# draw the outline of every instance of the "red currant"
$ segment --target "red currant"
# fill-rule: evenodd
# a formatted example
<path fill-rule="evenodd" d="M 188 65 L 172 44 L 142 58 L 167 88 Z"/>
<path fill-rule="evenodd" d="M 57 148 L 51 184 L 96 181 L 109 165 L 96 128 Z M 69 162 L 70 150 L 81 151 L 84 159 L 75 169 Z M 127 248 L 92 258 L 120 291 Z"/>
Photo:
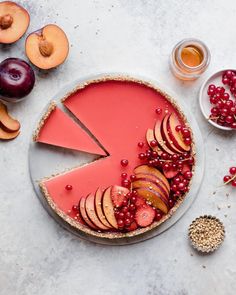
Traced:
<path fill-rule="evenodd" d="M 65 189 L 69 191 L 72 190 L 73 186 L 72 188 L 72 185 L 69 185 L 69 184 L 65 186 Z"/>
<path fill-rule="evenodd" d="M 138 146 L 139 148 L 143 148 L 144 146 L 144 142 L 138 142 Z"/>
<path fill-rule="evenodd" d="M 225 100 L 229 100 L 230 96 L 229 94 L 225 92 L 223 95 L 223 99 Z"/>
<path fill-rule="evenodd" d="M 234 179 L 231 183 L 232 186 L 235 187 L 236 187 L 236 179 Z"/>
<path fill-rule="evenodd" d="M 181 183 L 178 184 L 178 190 L 182 191 L 184 189 L 185 185 L 182 181 Z"/>
<path fill-rule="evenodd" d="M 230 127 L 234 129 L 236 129 L 236 122 L 233 122 Z"/>
<path fill-rule="evenodd" d="M 233 71 L 228 70 L 228 72 L 227 70 L 225 74 L 227 78 L 231 79 L 233 75 L 232 72 Z"/>
<path fill-rule="evenodd" d="M 193 174 L 192 173 L 191 171 L 186 171 L 184 174 L 184 178 L 187 179 L 191 179 Z"/>
<path fill-rule="evenodd" d="M 188 164 L 191 165 L 195 164 L 194 163 L 194 158 L 192 157 L 191 156 L 188 160 Z"/>
<path fill-rule="evenodd" d="M 75 213 L 76 212 L 78 211 L 78 206 L 74 205 L 73 204 L 72 209 Z"/>
<path fill-rule="evenodd" d="M 210 84 L 208 88 L 209 89 L 216 89 L 216 86 L 214 84 Z"/>
<path fill-rule="evenodd" d="M 130 218 L 131 214 L 132 213 L 128 211 L 128 212 L 125 213 L 125 218 Z"/>
<path fill-rule="evenodd" d="M 226 175 L 226 177 L 225 175 L 223 179 L 224 183 L 228 182 L 231 178 L 229 175 Z"/>
<path fill-rule="evenodd" d="M 187 145 L 191 145 L 192 141 L 190 137 L 188 137 L 184 139 L 185 144 Z"/>
<path fill-rule="evenodd" d="M 137 199 L 136 196 L 132 195 L 130 199 L 130 201 L 133 205 L 135 203 Z"/>
<path fill-rule="evenodd" d="M 130 182 L 129 180 L 125 179 L 122 181 L 122 185 L 127 188 L 129 188 L 131 183 Z"/>
<path fill-rule="evenodd" d="M 124 212 L 119 212 L 118 215 L 119 220 L 120 219 L 124 219 L 125 217 L 125 216 Z"/>
<path fill-rule="evenodd" d="M 156 147 L 158 144 L 156 140 L 152 140 L 150 143 L 151 147 Z"/>
<path fill-rule="evenodd" d="M 125 206 L 120 210 L 124 213 L 127 213 L 129 211 L 127 206 Z"/>
<path fill-rule="evenodd" d="M 146 154 L 144 153 L 140 153 L 138 156 L 140 160 L 142 160 L 146 159 Z"/>
<path fill-rule="evenodd" d="M 152 151 L 152 156 L 153 158 L 157 158 L 158 157 L 158 153 L 156 151 Z"/>
<path fill-rule="evenodd" d="M 162 217 L 162 214 L 158 212 L 156 212 L 156 216 L 155 217 L 156 221 L 160 221 Z"/>
<path fill-rule="evenodd" d="M 164 160 L 168 160 L 169 159 L 169 155 L 167 153 L 163 152 L 161 155 L 161 158 Z"/>
<path fill-rule="evenodd" d="M 136 202 L 136 198 L 135 197 L 135 202 L 131 203 L 129 206 L 130 211 L 135 211 L 136 209 L 136 207 L 134 203 Z"/>
<path fill-rule="evenodd" d="M 235 175 L 236 173 L 236 167 L 232 167 L 229 169 L 229 173 L 232 175 Z"/>
<path fill-rule="evenodd" d="M 122 179 L 126 179 L 127 177 L 127 173 L 122 173 L 121 176 Z"/>
<path fill-rule="evenodd" d="M 178 132 L 182 130 L 182 126 L 181 125 L 177 125 L 175 128 L 176 131 Z"/>
<path fill-rule="evenodd" d="M 174 200 L 170 199 L 169 199 L 168 203 L 170 208 L 172 208 L 174 205 Z"/>
<path fill-rule="evenodd" d="M 225 122 L 229 124 L 232 124 L 234 121 L 234 117 L 230 115 L 229 115 L 225 118 Z"/>
<path fill-rule="evenodd" d="M 136 175 L 130 175 L 130 179 L 132 182 L 136 180 L 137 176 L 136 178 Z"/>
<path fill-rule="evenodd" d="M 124 223 L 123 219 L 118 219 L 117 224 L 120 229 L 122 229 L 124 227 Z"/>
<path fill-rule="evenodd" d="M 131 222 L 130 218 L 126 218 L 124 221 L 125 226 L 129 226 L 131 223 Z"/>
<path fill-rule="evenodd" d="M 219 113 L 219 109 L 217 107 L 213 107 L 211 110 L 211 114 L 214 116 L 217 116 Z"/>
<path fill-rule="evenodd" d="M 156 114 L 160 115 L 162 113 L 162 109 L 160 108 L 156 108 L 155 113 L 156 111 Z"/>
<path fill-rule="evenodd" d="M 182 133 L 183 137 L 188 138 L 191 136 L 190 131 L 186 128 L 185 127 L 182 131 Z"/>
<path fill-rule="evenodd" d="M 121 163 L 121 166 L 126 167 L 128 164 L 128 160 L 126 159 L 122 159 L 120 163 Z"/>
<path fill-rule="evenodd" d="M 128 201 L 127 198 L 125 198 L 122 203 L 122 206 L 127 206 L 128 205 Z"/>

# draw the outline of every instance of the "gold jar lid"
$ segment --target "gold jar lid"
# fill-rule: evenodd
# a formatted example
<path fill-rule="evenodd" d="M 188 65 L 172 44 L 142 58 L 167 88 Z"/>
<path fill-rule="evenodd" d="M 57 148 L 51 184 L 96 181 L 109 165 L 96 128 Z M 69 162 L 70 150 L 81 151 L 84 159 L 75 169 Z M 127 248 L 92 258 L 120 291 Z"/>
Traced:
<path fill-rule="evenodd" d="M 188 235 L 192 245 L 194 248 L 201 252 L 207 253 L 215 251 L 221 244 L 224 240 L 225 236 L 225 229 L 223 223 L 217 218 L 213 216 L 209 215 L 205 215 L 197 218 L 193 221 L 189 227 L 189 230 Z"/>

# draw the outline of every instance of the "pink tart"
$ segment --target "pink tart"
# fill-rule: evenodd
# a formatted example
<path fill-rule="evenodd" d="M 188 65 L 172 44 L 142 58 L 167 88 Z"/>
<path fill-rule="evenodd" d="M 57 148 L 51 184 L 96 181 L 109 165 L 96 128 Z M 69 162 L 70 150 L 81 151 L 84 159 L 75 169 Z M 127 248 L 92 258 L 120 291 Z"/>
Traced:
<path fill-rule="evenodd" d="M 93 162 L 57 175 L 47 177 L 40 182 L 40 188 L 50 207 L 66 222 L 78 230 L 94 236 L 111 239 L 135 236 L 151 230 L 169 218 L 184 200 L 191 186 L 191 177 L 186 171 L 193 172 L 195 163 L 193 135 L 185 117 L 176 104 L 169 96 L 149 83 L 127 77 L 105 77 L 82 84 L 61 100 L 63 104 L 91 133 L 99 142 L 94 141 L 89 134 L 56 106 L 45 121 L 41 122 L 37 131 L 36 141 L 106 156 Z M 68 137 L 68 128 L 74 130 Z"/>

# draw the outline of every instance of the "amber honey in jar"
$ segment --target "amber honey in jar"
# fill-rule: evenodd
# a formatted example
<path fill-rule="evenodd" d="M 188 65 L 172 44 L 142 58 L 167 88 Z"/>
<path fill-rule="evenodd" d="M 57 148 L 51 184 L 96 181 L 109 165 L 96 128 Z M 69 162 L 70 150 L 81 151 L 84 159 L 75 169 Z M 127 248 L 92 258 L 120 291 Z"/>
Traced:
<path fill-rule="evenodd" d="M 209 64 L 210 60 L 210 54 L 209 50 L 205 44 L 199 40 L 195 39 L 184 39 L 175 46 L 172 52 L 171 57 L 170 64 L 172 72 L 180 79 L 185 80 L 193 80 L 198 78 L 207 68 Z"/>

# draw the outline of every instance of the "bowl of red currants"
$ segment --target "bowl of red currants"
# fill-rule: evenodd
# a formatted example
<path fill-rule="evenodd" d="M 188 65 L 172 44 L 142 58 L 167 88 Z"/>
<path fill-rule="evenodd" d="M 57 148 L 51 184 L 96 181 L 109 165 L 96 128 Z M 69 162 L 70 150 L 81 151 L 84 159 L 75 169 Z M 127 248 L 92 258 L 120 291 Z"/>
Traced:
<path fill-rule="evenodd" d="M 199 96 L 199 100 L 200 106 L 202 113 L 209 123 L 218 128 L 224 130 L 236 130 L 236 70 L 226 69 L 217 72 L 207 79 L 203 84 L 200 90 Z"/>

